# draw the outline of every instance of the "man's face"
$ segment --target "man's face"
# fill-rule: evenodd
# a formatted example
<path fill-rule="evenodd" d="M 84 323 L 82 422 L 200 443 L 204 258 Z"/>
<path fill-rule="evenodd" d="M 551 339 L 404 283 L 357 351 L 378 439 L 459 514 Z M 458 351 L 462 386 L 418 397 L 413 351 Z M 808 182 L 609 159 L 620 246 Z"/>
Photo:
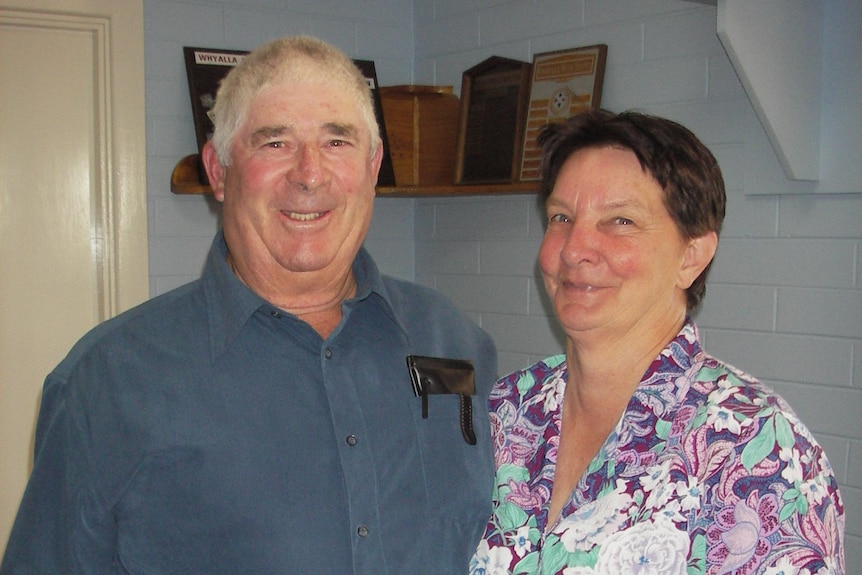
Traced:
<path fill-rule="evenodd" d="M 261 92 L 251 103 L 247 116 L 233 139 L 230 166 L 210 168 L 210 177 L 216 199 L 224 203 L 223 228 L 233 263 L 241 278 L 259 293 L 266 293 L 287 281 L 312 289 L 325 287 L 346 277 L 370 225 L 377 177 L 382 155 L 381 146 L 372 157 L 370 146 L 370 135 L 358 107 L 347 91 L 332 83 L 314 79 L 300 82 L 278 82 Z M 268 289 L 260 289 L 262 281 Z"/>

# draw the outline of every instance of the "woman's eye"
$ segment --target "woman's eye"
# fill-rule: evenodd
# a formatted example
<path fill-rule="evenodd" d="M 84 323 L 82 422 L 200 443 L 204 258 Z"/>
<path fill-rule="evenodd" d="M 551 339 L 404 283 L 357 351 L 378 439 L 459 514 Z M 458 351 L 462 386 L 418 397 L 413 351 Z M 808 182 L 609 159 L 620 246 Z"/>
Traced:
<path fill-rule="evenodd" d="M 631 225 L 635 222 L 627 218 L 622 217 L 618 217 L 614 219 L 615 224 L 626 226 Z"/>

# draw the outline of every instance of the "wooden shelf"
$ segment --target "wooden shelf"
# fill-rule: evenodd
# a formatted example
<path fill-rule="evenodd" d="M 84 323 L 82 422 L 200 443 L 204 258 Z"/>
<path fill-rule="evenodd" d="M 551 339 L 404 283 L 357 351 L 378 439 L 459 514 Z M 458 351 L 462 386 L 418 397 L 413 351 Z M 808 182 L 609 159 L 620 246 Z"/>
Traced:
<path fill-rule="evenodd" d="M 377 194 L 382 197 L 427 197 L 524 194 L 538 193 L 540 182 L 515 182 L 517 183 L 448 185 L 422 186 L 378 187 Z M 193 154 L 183 158 L 175 167 L 171 176 L 171 192 L 179 195 L 194 194 L 211 194 L 212 190 L 208 184 L 201 183 L 198 170 L 198 154 Z"/>
<path fill-rule="evenodd" d="M 171 176 L 171 192 L 175 194 L 212 194 L 212 190 L 210 186 L 201 182 L 199 172 L 199 154 L 192 154 L 181 159 L 174 169 Z"/>
<path fill-rule="evenodd" d="M 448 185 L 426 186 L 377 187 L 377 195 L 383 197 L 420 197 L 453 196 L 500 195 L 523 194 L 538 193 L 540 182 L 517 182 L 517 183 Z"/>

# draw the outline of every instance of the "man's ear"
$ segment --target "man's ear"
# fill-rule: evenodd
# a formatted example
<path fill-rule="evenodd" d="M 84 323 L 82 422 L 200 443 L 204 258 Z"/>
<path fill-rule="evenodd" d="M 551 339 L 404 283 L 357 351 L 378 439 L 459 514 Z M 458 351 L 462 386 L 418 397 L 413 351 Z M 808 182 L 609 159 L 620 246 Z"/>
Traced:
<path fill-rule="evenodd" d="M 382 140 L 378 145 L 371 159 L 371 167 L 374 175 L 373 180 L 376 187 L 378 181 L 380 168 L 381 168 L 384 151 Z"/>
<path fill-rule="evenodd" d="M 201 159 L 207 174 L 215 199 L 220 202 L 224 202 L 225 176 L 226 168 L 220 162 L 214 146 L 210 140 L 204 146 L 201 155 Z"/>
<path fill-rule="evenodd" d="M 705 234 L 696 238 L 689 240 L 678 276 L 677 286 L 683 290 L 688 289 L 691 285 L 709 264 L 712 260 L 717 250 L 718 237 L 716 231 L 710 231 Z"/>

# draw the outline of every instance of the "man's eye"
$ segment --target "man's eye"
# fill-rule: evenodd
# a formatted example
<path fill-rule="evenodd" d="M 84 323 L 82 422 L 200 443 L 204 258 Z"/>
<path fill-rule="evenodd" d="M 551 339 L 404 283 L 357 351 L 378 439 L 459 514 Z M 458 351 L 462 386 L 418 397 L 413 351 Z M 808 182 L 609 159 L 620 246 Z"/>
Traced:
<path fill-rule="evenodd" d="M 626 226 L 633 225 L 633 221 L 627 218 L 621 217 L 616 217 L 614 221 L 616 224 Z"/>
<path fill-rule="evenodd" d="M 569 217 L 563 214 L 553 214 L 548 217 L 549 223 L 566 223 L 570 222 Z"/>
<path fill-rule="evenodd" d="M 284 148 L 285 146 L 284 142 L 280 141 L 272 141 L 274 142 L 269 142 L 264 146 L 271 148 Z"/>

